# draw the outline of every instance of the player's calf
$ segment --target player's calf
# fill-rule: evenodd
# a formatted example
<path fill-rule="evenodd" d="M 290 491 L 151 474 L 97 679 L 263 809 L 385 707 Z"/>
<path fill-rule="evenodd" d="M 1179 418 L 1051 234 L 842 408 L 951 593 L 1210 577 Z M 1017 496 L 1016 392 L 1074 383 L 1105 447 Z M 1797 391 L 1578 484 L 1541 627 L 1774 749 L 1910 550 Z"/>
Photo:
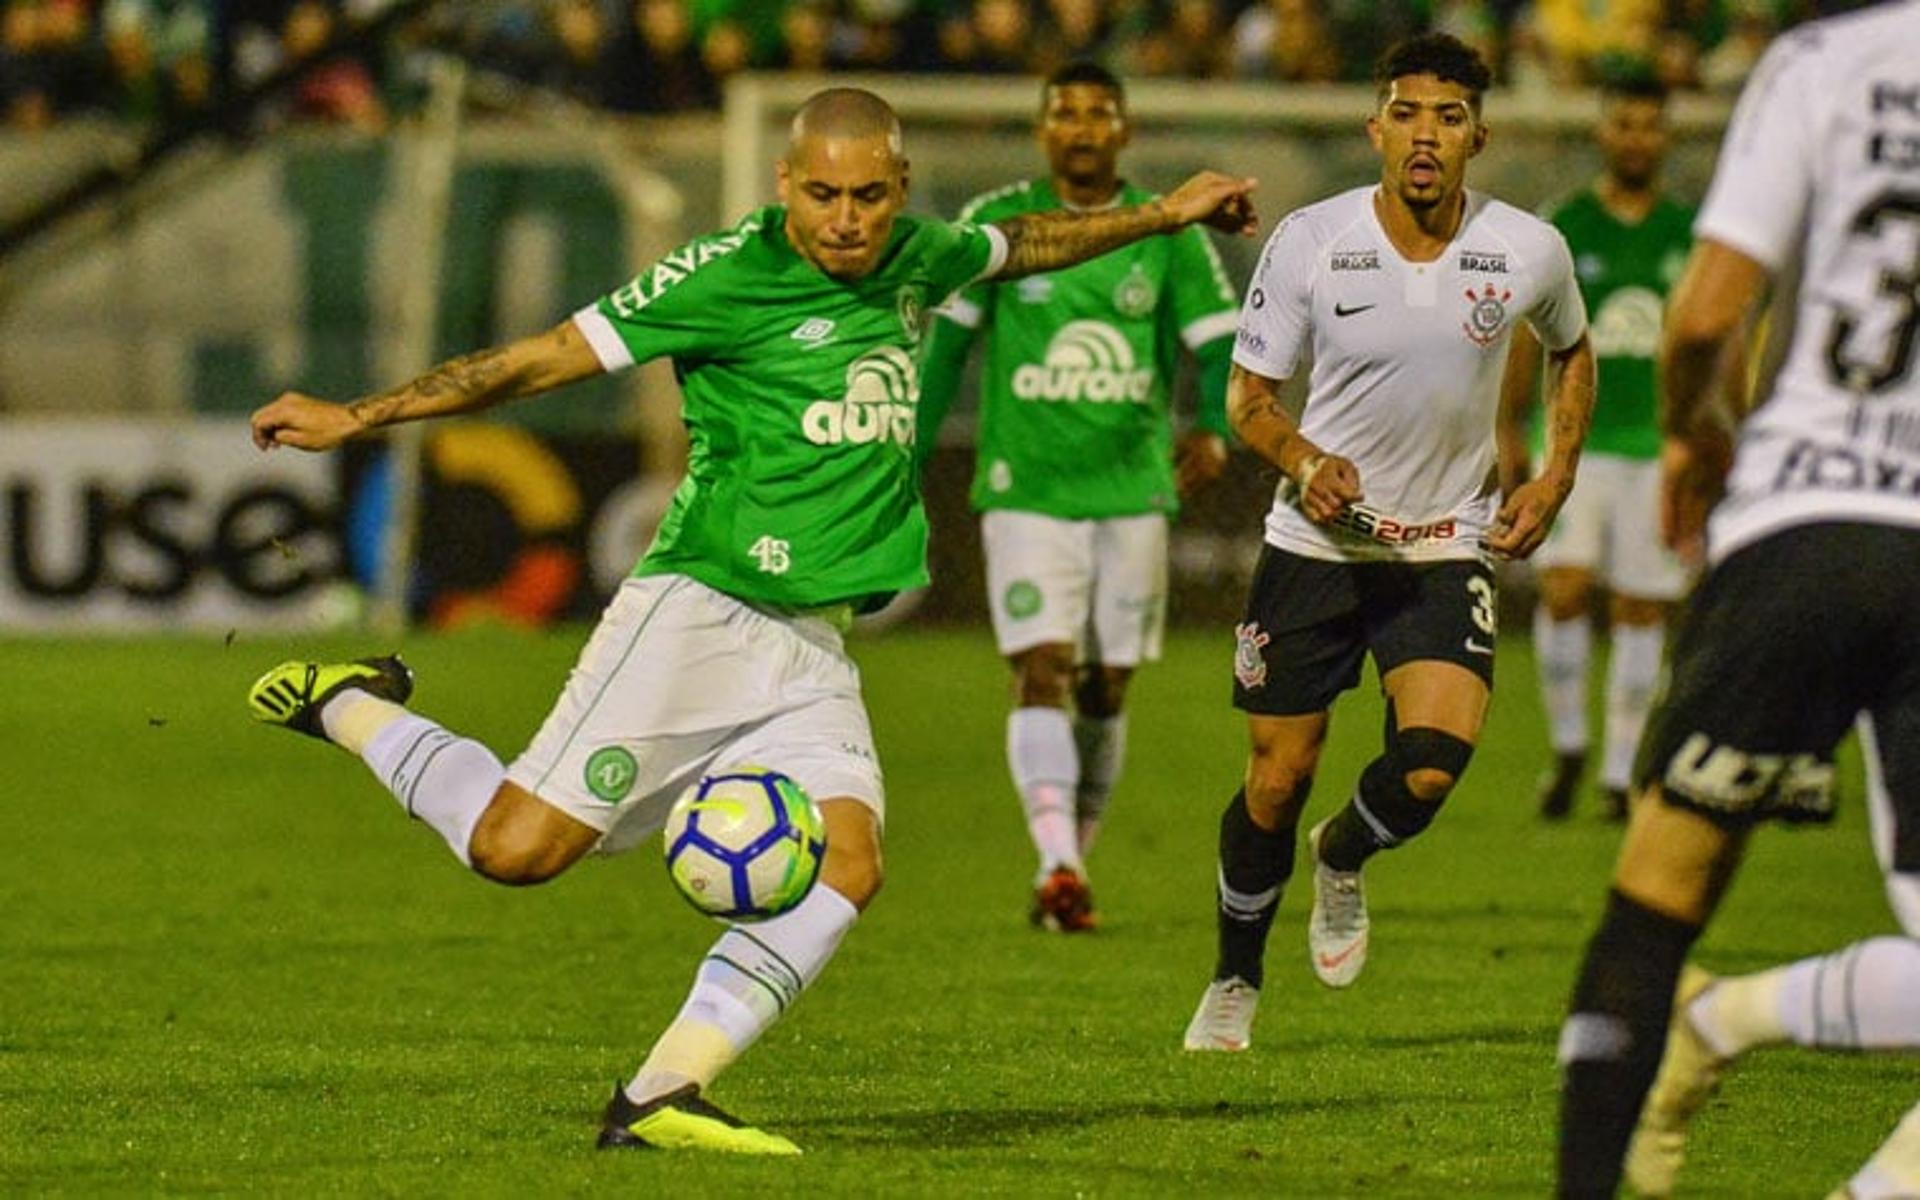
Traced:
<path fill-rule="evenodd" d="M 1318 847 L 1320 861 L 1335 872 L 1355 872 L 1376 852 L 1406 843 L 1429 827 L 1472 757 L 1474 748 L 1470 742 L 1438 729 L 1419 727 L 1395 731 L 1388 751 L 1367 766 L 1352 799 L 1326 825 Z"/>

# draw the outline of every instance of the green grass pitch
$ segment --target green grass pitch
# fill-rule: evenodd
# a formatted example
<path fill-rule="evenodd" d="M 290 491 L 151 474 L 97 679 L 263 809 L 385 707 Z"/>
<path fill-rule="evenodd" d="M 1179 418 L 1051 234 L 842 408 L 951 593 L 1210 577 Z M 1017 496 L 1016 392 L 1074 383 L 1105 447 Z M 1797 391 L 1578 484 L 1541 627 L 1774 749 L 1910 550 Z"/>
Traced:
<path fill-rule="evenodd" d="M 1030 931 L 1024 919 L 1032 862 L 1003 763 L 1006 676 L 985 632 L 900 633 L 857 641 L 890 788 L 889 885 L 813 992 L 718 1084 L 716 1100 L 807 1147 L 803 1160 L 771 1162 L 591 1151 L 598 1108 L 678 1006 L 697 958 L 718 930 L 673 897 L 653 849 L 583 865 L 553 885 L 517 892 L 471 878 L 345 755 L 249 723 L 241 700 L 251 678 L 283 656 L 364 652 L 365 643 L 165 640 L 0 641 L 8 862 L 0 888 L 0 1195 L 261 1191 L 280 1194 L 848 1193 L 870 1195 L 1538 1196 L 1548 1193 L 1557 1102 L 1553 1046 L 1578 954 L 1598 912 L 1617 834 L 1590 814 L 1550 829 L 1530 817 L 1542 728 L 1524 642 L 1507 641 L 1487 743 L 1432 834 L 1368 868 L 1376 929 L 1368 973 L 1347 993 L 1321 990 L 1304 962 L 1305 887 L 1296 879 L 1278 919 L 1254 1050 L 1241 1056 L 1183 1055 L 1178 1039 L 1210 969 L 1216 816 L 1240 772 L 1243 731 L 1227 700 L 1230 643 L 1223 633 L 1181 635 L 1135 685 L 1130 767 L 1091 866 L 1105 928 L 1069 940 Z M 1781 1051 L 1745 1063 L 1702 1119 L 1687 1180 L 1695 1195 L 1821 1196 L 1862 1162 L 1919 1091 L 1910 1062 Z M 1893 929 L 1867 849 L 1856 771 L 1834 829 L 1764 832 L 1700 956 L 1712 968 L 1750 969 Z M 420 709 L 513 755 L 547 710 L 582 634 L 412 636 Z M 1328 812 L 1374 749 L 1379 702 L 1359 692 L 1341 708 L 1311 813 Z"/>

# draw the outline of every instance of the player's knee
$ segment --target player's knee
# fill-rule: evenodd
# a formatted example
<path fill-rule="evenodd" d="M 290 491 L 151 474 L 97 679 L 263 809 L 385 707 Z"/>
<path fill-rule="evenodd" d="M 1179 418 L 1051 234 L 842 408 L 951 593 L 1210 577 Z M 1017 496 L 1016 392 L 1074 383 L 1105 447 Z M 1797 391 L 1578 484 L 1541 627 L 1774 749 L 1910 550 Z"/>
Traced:
<path fill-rule="evenodd" d="M 1587 614 L 1590 598 L 1590 586 L 1584 573 L 1551 569 L 1542 573 L 1540 581 L 1540 601 L 1553 621 L 1567 621 L 1583 617 Z"/>
<path fill-rule="evenodd" d="M 1129 668 L 1096 665 L 1083 671 L 1075 691 L 1075 707 L 1084 716 L 1099 719 L 1105 719 L 1120 715 L 1124 708 L 1125 696 L 1132 672 Z"/>
<path fill-rule="evenodd" d="M 1396 731 L 1392 755 L 1402 771 L 1406 790 L 1416 799 L 1433 805 L 1446 799 L 1471 760 L 1474 746 L 1463 739 L 1437 729 L 1420 727 Z"/>
<path fill-rule="evenodd" d="M 1074 676 L 1071 646 L 1042 645 L 1022 652 L 1013 657 L 1016 699 L 1020 707 L 1066 707 L 1072 691 Z"/>
<path fill-rule="evenodd" d="M 827 854 L 822 866 L 820 883 L 833 889 L 858 909 L 864 910 L 878 894 L 884 881 L 883 859 L 877 846 L 855 846 L 836 849 L 833 839 L 829 838 Z"/>
<path fill-rule="evenodd" d="M 524 886 L 542 883 L 561 873 L 570 861 L 554 847 L 485 831 L 485 825 L 476 828 L 469 844 L 469 859 L 473 870 L 489 880 L 510 886 Z"/>
<path fill-rule="evenodd" d="M 1315 756 L 1256 754 L 1249 761 L 1244 785 L 1248 808 L 1259 818 L 1268 818 L 1260 823 L 1271 829 L 1276 821 L 1291 823 L 1290 818 L 1296 818 L 1310 791 L 1316 763 Z"/>

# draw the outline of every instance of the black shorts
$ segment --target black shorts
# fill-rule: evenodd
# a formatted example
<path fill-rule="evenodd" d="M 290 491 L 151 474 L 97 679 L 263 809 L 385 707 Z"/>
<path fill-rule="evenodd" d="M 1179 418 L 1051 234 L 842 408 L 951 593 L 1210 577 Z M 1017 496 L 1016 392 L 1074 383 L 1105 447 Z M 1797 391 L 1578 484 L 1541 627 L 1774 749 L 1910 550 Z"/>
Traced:
<path fill-rule="evenodd" d="M 1636 767 L 1637 784 L 1660 783 L 1667 800 L 1736 828 L 1764 818 L 1830 820 L 1832 761 L 1836 745 L 1863 712 L 1873 720 L 1883 781 L 1893 807 L 1896 870 L 1920 870 L 1920 530 L 1860 523 L 1796 526 L 1741 549 L 1709 572 L 1688 603 L 1675 633 L 1669 687 L 1650 720 Z"/>
<path fill-rule="evenodd" d="M 1236 627 L 1234 704 L 1237 708 L 1255 715 L 1284 716 L 1325 711 L 1339 694 L 1359 684 L 1363 657 L 1370 652 L 1381 675 L 1404 663 L 1419 660 L 1451 661 L 1476 673 L 1491 687 L 1496 626 L 1496 584 L 1490 566 L 1476 559 L 1429 562 L 1339 562 L 1308 558 L 1266 544 L 1257 566 L 1243 623 Z"/>

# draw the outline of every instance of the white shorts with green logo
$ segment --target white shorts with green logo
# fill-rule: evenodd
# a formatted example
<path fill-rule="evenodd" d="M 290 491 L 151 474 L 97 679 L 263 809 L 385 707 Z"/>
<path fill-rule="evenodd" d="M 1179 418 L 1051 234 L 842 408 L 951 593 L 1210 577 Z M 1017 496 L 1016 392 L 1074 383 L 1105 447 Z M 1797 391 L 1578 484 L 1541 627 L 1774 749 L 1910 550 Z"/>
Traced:
<path fill-rule="evenodd" d="M 846 656 L 839 631 L 822 618 L 763 611 L 681 575 L 629 578 L 621 587 L 587 643 L 557 703 L 525 752 L 509 767 L 507 779 L 602 833 L 597 853 L 619 853 L 658 831 L 677 796 L 705 772 L 752 763 L 785 772 L 817 800 L 851 797 L 884 814 L 884 788 L 855 664 Z"/>
<path fill-rule="evenodd" d="M 1576 568 L 1593 572 L 1611 591 L 1649 600 L 1675 600 L 1684 594 L 1691 578 L 1686 566 L 1661 542 L 1658 512 L 1659 462 L 1591 452 L 1582 457 L 1574 488 L 1548 536 L 1532 558 L 1537 569 Z"/>
<path fill-rule="evenodd" d="M 990 510 L 981 516 L 990 614 L 1000 652 L 1008 656 L 1049 642 L 1075 645 L 1079 661 L 1127 667 L 1159 658 L 1166 609 L 1168 522 L 1159 512 L 1105 519 L 1072 520 L 1015 510 Z"/>

